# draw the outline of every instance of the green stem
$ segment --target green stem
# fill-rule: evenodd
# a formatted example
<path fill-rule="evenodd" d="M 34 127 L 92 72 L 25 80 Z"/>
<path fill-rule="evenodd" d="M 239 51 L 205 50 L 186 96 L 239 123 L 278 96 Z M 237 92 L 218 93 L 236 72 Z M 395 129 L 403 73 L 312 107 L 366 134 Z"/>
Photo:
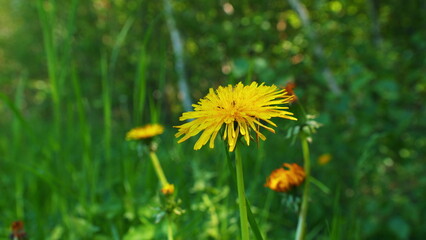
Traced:
<path fill-rule="evenodd" d="M 310 167 L 310 158 L 308 141 L 306 136 L 302 136 L 301 142 L 302 146 L 303 155 L 304 163 L 304 169 L 306 177 L 305 179 L 301 209 L 299 215 L 299 219 L 296 234 L 296 240 L 302 240 L 305 238 L 306 232 L 306 220 L 308 208 L 309 194 L 309 189 Z"/>
<path fill-rule="evenodd" d="M 163 187 L 167 186 L 169 184 L 166 178 L 159 161 L 157 156 L 155 152 L 154 151 L 150 151 L 150 158 L 155 170 L 158 177 Z"/>
<path fill-rule="evenodd" d="M 173 232 L 171 216 L 168 216 L 167 221 L 168 219 L 168 230 L 167 232 L 168 236 L 168 240 L 173 240 Z"/>
<path fill-rule="evenodd" d="M 238 146 L 235 150 L 236 172 L 237 182 L 238 198 L 240 217 L 241 228 L 241 232 L 242 240 L 248 240 L 249 238 L 248 218 L 247 215 L 247 207 L 246 203 L 244 186 L 243 169 L 242 165 L 241 154 L 239 149 Z"/>
<path fill-rule="evenodd" d="M 249 202 L 246 197 L 246 204 L 248 220 L 252 231 L 253 231 L 254 235 L 257 240 L 263 240 L 260 230 L 257 223 L 251 210 L 251 207 Z M 236 182 L 236 178 L 233 165 L 232 165 L 230 153 L 229 152 L 226 144 L 224 141 L 224 148 L 228 165 L 229 169 L 231 174 L 232 184 L 235 184 Z"/>
<path fill-rule="evenodd" d="M 163 187 L 167 186 L 169 183 L 167 180 L 155 151 L 150 150 L 152 151 L 149 152 L 150 158 L 152 163 L 158 178 L 159 178 L 160 181 L 162 186 Z M 168 215 L 167 218 L 167 234 L 168 240 L 173 240 L 173 223 L 170 215 Z"/>

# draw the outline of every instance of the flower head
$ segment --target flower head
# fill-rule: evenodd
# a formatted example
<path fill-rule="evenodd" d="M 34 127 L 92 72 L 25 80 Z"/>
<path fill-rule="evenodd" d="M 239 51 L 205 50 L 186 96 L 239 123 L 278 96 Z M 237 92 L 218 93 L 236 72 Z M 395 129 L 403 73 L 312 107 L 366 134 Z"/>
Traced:
<path fill-rule="evenodd" d="M 23 221 L 16 221 L 11 224 L 11 228 L 12 232 L 9 237 L 13 240 L 22 240 L 27 238 L 27 235 L 25 231 L 24 230 L 24 225 Z"/>
<path fill-rule="evenodd" d="M 156 124 L 148 124 L 144 126 L 131 129 L 126 135 L 126 140 L 137 140 L 148 139 L 161 134 L 164 132 L 164 128 L 162 125 Z"/>
<path fill-rule="evenodd" d="M 292 97 L 287 95 L 284 89 L 281 90 L 274 85 L 270 86 L 260 85 L 253 81 L 249 86 L 244 86 L 241 82 L 234 86 L 230 85 L 224 87 L 220 86 L 217 90 L 209 89 L 209 93 L 196 104 L 193 104 L 194 111 L 186 112 L 180 117 L 180 121 L 192 119 L 194 120 L 175 127 L 179 129 L 176 137 L 184 136 L 178 142 L 180 143 L 202 132 L 193 149 L 198 150 L 209 141 L 209 147 L 214 149 L 214 141 L 218 133 L 224 124 L 224 129 L 223 140 L 228 139 L 228 145 L 231 152 L 235 149 L 236 143 L 240 134 L 249 146 L 250 140 L 250 131 L 255 132 L 256 136 L 264 140 L 267 138 L 258 130 L 262 127 L 272 132 L 276 132 L 271 127 L 264 125 L 267 124 L 277 127 L 270 119 L 274 117 L 296 120 L 289 111 L 285 111 L 288 107 L 281 106 L 290 102 Z"/>
<path fill-rule="evenodd" d="M 292 100 L 291 98 L 291 103 L 295 102 L 299 99 L 298 98 L 295 93 L 294 90 L 295 87 L 296 89 L 296 84 L 293 82 L 288 82 L 284 88 L 287 93 L 291 96 L 293 96 Z"/>
<path fill-rule="evenodd" d="M 325 153 L 327 154 L 323 154 L 319 156 L 317 162 L 321 165 L 325 165 L 329 163 L 332 158 L 331 154 Z"/>
<path fill-rule="evenodd" d="M 161 190 L 161 192 L 165 195 L 172 195 L 174 192 L 175 188 L 173 184 L 168 184 L 164 186 Z"/>
<path fill-rule="evenodd" d="M 302 167 L 294 163 L 292 164 L 284 163 L 283 166 L 289 169 L 281 168 L 274 170 L 268 178 L 266 184 L 265 182 L 265 186 L 275 191 L 280 192 L 285 192 L 289 191 L 292 187 L 299 186 L 304 180 L 306 175 Z"/>

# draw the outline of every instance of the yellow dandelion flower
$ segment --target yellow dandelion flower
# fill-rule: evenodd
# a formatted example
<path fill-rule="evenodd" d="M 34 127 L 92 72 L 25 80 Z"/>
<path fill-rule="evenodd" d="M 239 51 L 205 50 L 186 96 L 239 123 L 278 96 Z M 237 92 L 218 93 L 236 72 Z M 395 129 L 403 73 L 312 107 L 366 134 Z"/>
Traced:
<path fill-rule="evenodd" d="M 319 156 L 317 162 L 321 165 L 325 165 L 330 162 L 331 158 L 332 158 L 331 154 L 323 154 Z"/>
<path fill-rule="evenodd" d="M 156 124 L 148 124 L 144 126 L 131 129 L 126 135 L 126 140 L 138 140 L 151 138 L 158 135 L 162 134 L 164 132 L 164 128 L 162 125 Z"/>
<path fill-rule="evenodd" d="M 211 87 L 208 94 L 203 98 L 199 100 L 198 104 L 193 104 L 194 111 L 186 112 L 178 119 L 181 121 L 192 119 L 194 120 L 175 127 L 179 129 L 175 136 L 178 137 L 183 136 L 178 142 L 180 143 L 202 132 L 194 146 L 194 150 L 198 150 L 209 141 L 209 147 L 214 149 L 214 141 L 222 126 L 225 125 L 223 139 L 228 141 L 229 151 L 231 152 L 235 149 L 236 143 L 240 134 L 249 146 L 250 140 L 250 132 L 254 131 L 257 137 L 263 140 L 267 139 L 258 129 L 262 127 L 274 133 L 274 129 L 265 125 L 266 123 L 276 127 L 276 124 L 269 120 L 274 117 L 297 120 L 290 111 L 284 111 L 289 108 L 281 105 L 291 102 L 292 96 L 286 95 L 285 89 L 279 89 L 275 85 L 267 86 L 253 82 L 245 87 L 241 82 L 234 86 L 230 85 L 224 87 L 220 86 L 215 92 Z"/>
<path fill-rule="evenodd" d="M 161 190 L 161 192 L 165 195 L 170 195 L 174 193 L 175 188 L 173 184 L 168 184 L 164 186 Z"/>
<path fill-rule="evenodd" d="M 284 168 L 280 168 L 273 171 L 268 178 L 264 186 L 278 192 L 285 192 L 289 191 L 293 187 L 301 185 L 305 178 L 305 173 L 302 167 L 294 163 L 292 164 L 284 163 L 283 166 L 288 168 L 288 170 Z"/>

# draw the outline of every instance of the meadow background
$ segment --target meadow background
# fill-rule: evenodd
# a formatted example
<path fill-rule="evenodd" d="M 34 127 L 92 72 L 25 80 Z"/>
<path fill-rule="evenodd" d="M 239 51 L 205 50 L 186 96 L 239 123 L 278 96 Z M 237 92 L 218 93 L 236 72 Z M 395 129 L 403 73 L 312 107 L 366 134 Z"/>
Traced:
<path fill-rule="evenodd" d="M 194 103 L 208 92 L 209 88 L 231 83 L 256 81 L 282 86 L 291 81 L 297 84 L 296 93 L 300 101 L 322 126 L 314 136 L 311 146 L 312 175 L 326 186 L 324 190 L 313 185 L 308 220 L 308 239 L 426 239 L 425 217 L 426 213 L 426 120 L 426 2 L 418 0 L 408 1 L 348 0 L 229 1 L 166 0 L 162 1 L 124 0 L 63 1 L 45 0 L 0 0 L 0 239 L 7 239 L 12 221 L 23 220 L 29 239 L 165 239 L 165 222 L 161 221 L 160 186 L 147 155 L 136 143 L 125 141 L 125 133 L 133 127 L 156 121 L 167 128 L 161 136 L 158 154 L 169 181 L 175 184 L 185 214 L 175 218 L 175 239 L 237 239 L 239 235 L 238 210 L 236 189 L 231 180 L 224 152 L 218 140 L 216 149 L 192 150 L 195 138 L 178 145 L 174 136 L 178 119 L 188 102 Z M 247 196 L 265 239 L 293 239 L 297 221 L 297 207 L 300 193 L 280 194 L 263 187 L 267 176 L 284 162 L 302 162 L 301 145 L 286 138 L 288 127 L 286 121 L 276 121 L 279 126 L 276 134 L 266 133 L 267 141 L 243 149 Z M 328 153 L 332 158 L 327 164 L 319 164 L 317 158 Z M 172 34 L 180 34 L 182 51 Z"/>

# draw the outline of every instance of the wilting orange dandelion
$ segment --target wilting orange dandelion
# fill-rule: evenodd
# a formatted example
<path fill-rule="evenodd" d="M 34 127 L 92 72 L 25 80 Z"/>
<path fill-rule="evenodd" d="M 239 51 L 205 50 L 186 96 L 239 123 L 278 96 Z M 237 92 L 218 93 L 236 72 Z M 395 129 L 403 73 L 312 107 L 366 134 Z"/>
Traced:
<path fill-rule="evenodd" d="M 283 166 L 289 169 L 281 168 L 277 169 L 272 172 L 266 181 L 265 186 L 275 191 L 280 192 L 287 192 L 292 188 L 301 185 L 305 179 L 305 173 L 302 167 L 294 163 L 292 164 L 284 163 Z"/>
<path fill-rule="evenodd" d="M 284 88 L 285 90 L 289 95 L 293 97 L 291 100 L 291 103 L 296 102 L 298 100 L 297 96 L 294 91 L 295 87 L 296 89 L 296 84 L 293 82 L 288 82 Z"/>
<path fill-rule="evenodd" d="M 27 235 L 24 229 L 24 225 L 23 221 L 16 221 L 12 223 L 11 226 L 12 233 L 10 235 L 10 239 L 15 240 L 22 240 L 27 239 Z"/>
<path fill-rule="evenodd" d="M 178 141 L 180 143 L 203 132 L 194 146 L 194 150 L 198 150 L 208 142 L 210 148 L 214 148 L 214 142 L 217 135 L 225 124 L 223 139 L 228 141 L 229 152 L 231 152 L 235 149 L 236 143 L 241 133 L 248 146 L 250 142 L 250 133 L 253 131 L 257 137 L 263 140 L 267 139 L 258 129 L 262 127 L 274 133 L 274 129 L 264 124 L 276 126 L 270 119 L 276 117 L 294 120 L 298 120 L 291 116 L 293 113 L 284 110 L 289 108 L 281 105 L 291 102 L 292 96 L 287 95 L 285 89 L 280 89 L 273 85 L 267 86 L 253 82 L 249 85 L 245 86 L 241 82 L 234 86 L 230 85 L 224 87 L 220 86 L 217 90 L 210 88 L 209 93 L 196 104 L 193 104 L 194 111 L 186 112 L 180 117 L 180 121 L 192 119 L 194 120 L 175 127 L 179 129 L 175 136 L 178 137 L 184 136 Z"/>

